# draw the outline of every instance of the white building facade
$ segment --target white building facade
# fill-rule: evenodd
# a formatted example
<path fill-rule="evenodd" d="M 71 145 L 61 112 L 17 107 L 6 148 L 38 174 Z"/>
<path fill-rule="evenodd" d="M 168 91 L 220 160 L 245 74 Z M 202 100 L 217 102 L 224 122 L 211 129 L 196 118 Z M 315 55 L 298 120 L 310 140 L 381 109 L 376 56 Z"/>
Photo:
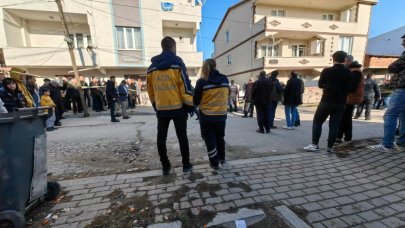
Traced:
<path fill-rule="evenodd" d="M 199 72 L 202 64 L 202 53 L 197 52 L 197 34 L 200 28 L 201 16 L 201 4 L 194 0 L 173 0 L 166 3 L 156 0 L 63 0 L 63 5 L 71 38 L 75 47 L 74 52 L 79 70 L 84 70 L 80 74 L 87 76 L 107 77 L 114 75 L 118 77 L 134 78 L 145 77 L 151 58 L 161 52 L 160 41 L 165 36 L 172 36 L 177 42 L 177 54 L 184 60 L 191 78 L 195 79 Z M 72 70 L 70 58 L 63 31 L 56 3 L 52 1 L 41 1 L 29 3 L 22 0 L 2 0 L 0 6 L 0 64 L 10 67 L 20 67 L 33 74 L 46 76 L 65 75 Z"/>
<path fill-rule="evenodd" d="M 212 58 L 216 59 L 219 70 L 228 76 L 238 84 L 245 84 L 250 77 L 256 78 L 260 71 L 264 70 L 268 73 L 277 69 L 280 73 L 279 80 L 286 82 L 291 71 L 295 70 L 302 76 L 308 89 L 305 102 L 312 102 L 317 101 L 322 93 L 317 88 L 317 80 L 322 70 L 327 67 L 332 66 L 333 62 L 331 56 L 335 51 L 343 50 L 352 55 L 361 63 L 364 59 L 367 42 L 372 6 L 377 4 L 377 0 L 310 0 L 290 1 L 268 0 L 243 0 L 229 8 L 213 40 L 215 48 Z"/>

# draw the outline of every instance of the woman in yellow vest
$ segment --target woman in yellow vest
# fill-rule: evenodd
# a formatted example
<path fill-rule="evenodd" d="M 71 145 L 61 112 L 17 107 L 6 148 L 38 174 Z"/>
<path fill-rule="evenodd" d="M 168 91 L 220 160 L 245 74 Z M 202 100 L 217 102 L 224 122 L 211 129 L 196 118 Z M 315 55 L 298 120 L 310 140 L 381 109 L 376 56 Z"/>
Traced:
<path fill-rule="evenodd" d="M 219 169 L 219 163 L 224 164 L 225 162 L 225 143 L 224 139 L 227 114 L 229 87 L 229 82 L 226 76 L 219 73 L 216 68 L 216 62 L 212 59 L 207 59 L 203 65 L 201 78 L 197 81 L 194 93 L 194 104 L 199 107 L 199 113 L 201 132 L 206 144 L 211 167 L 215 169 Z"/>

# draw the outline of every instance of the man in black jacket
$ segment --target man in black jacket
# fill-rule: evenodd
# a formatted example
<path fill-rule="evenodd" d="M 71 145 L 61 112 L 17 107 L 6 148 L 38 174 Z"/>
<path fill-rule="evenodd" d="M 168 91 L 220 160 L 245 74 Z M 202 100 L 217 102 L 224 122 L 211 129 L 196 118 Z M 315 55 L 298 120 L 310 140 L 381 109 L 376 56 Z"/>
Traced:
<path fill-rule="evenodd" d="M 305 151 L 319 151 L 319 147 L 318 145 L 322 130 L 322 126 L 326 119 L 330 116 L 327 152 L 334 153 L 332 148 L 338 135 L 339 126 L 343 113 L 344 113 L 347 96 L 349 92 L 353 92 L 355 88 L 351 82 L 352 72 L 345 67 L 344 63 L 348 53 L 342 51 L 338 51 L 333 54 L 334 67 L 326 68 L 322 71 L 318 84 L 319 88 L 323 89 L 323 95 L 315 113 L 313 121 L 312 139 L 312 143 L 305 147 L 304 148 Z"/>
<path fill-rule="evenodd" d="M 118 99 L 118 92 L 116 86 L 116 80 L 115 76 L 111 76 L 110 78 L 111 79 L 107 81 L 106 86 L 106 95 L 108 103 L 108 105 L 110 108 L 111 121 L 114 122 L 120 122 L 117 118 L 116 120 L 115 111 L 115 106 Z"/>
<path fill-rule="evenodd" d="M 272 82 L 270 79 L 266 79 L 266 71 L 261 71 L 259 75 L 259 79 L 253 84 L 252 95 L 252 99 L 255 103 L 257 114 L 257 120 L 259 128 L 256 132 L 264 134 L 263 132 L 270 133 L 270 108 L 271 100 Z"/>

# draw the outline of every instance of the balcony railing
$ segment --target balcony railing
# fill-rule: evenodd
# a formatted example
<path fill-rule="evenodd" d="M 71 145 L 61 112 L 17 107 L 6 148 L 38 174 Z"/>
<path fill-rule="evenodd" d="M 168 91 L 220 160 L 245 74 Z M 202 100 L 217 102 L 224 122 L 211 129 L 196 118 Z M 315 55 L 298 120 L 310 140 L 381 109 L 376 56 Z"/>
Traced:
<path fill-rule="evenodd" d="M 267 16 L 266 30 L 280 30 L 284 31 L 305 32 L 325 33 L 336 34 L 357 34 L 366 35 L 368 32 L 368 26 L 362 26 L 358 23 L 352 22 L 334 21 L 299 18 L 281 17 Z"/>

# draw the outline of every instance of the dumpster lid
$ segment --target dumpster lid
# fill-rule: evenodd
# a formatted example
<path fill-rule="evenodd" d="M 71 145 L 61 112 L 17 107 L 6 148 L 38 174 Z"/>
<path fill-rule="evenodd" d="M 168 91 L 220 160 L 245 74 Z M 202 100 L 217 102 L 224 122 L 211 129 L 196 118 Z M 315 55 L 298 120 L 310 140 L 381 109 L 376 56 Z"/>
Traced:
<path fill-rule="evenodd" d="M 45 106 L 41 106 L 43 107 L 27 108 L 21 108 L 14 112 L 10 113 L 1 113 L 0 116 L 0 123 L 9 123 L 17 120 L 24 119 L 31 119 L 39 117 L 47 116 L 48 114 L 44 111 L 50 109 L 53 107 Z"/>

